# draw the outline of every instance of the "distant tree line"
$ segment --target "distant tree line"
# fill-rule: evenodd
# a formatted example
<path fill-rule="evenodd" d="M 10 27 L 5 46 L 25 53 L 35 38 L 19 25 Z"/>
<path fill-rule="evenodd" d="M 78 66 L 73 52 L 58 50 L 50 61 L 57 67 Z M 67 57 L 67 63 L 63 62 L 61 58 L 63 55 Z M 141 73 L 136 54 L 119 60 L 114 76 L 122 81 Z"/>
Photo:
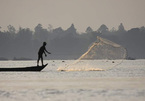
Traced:
<path fill-rule="evenodd" d="M 52 54 L 48 56 L 47 60 L 48 59 L 76 59 L 80 57 L 84 52 L 86 52 L 91 43 L 92 43 L 96 40 L 96 36 L 100 36 L 104 38 L 108 39 L 121 45 L 127 49 L 128 54 L 128 58 L 145 58 L 145 44 L 144 46 L 145 40 L 145 27 L 137 28 L 133 28 L 127 31 L 125 29 L 122 23 L 121 23 L 116 31 L 115 27 L 114 29 L 113 27 L 110 31 L 107 26 L 103 24 L 98 29 L 94 31 L 91 27 L 88 27 L 84 33 L 78 33 L 73 23 L 67 30 L 63 30 L 61 27 L 54 29 L 50 24 L 47 29 L 45 28 L 40 24 L 39 24 L 35 27 L 33 32 L 30 28 L 24 28 L 20 27 L 17 31 L 14 26 L 11 25 L 7 26 L 8 30 L 6 31 L 0 31 L 0 58 L 17 59 L 15 58 L 36 59 L 37 57 L 37 53 L 39 48 L 42 44 L 43 41 L 47 42 L 47 50 L 49 50 Z"/>

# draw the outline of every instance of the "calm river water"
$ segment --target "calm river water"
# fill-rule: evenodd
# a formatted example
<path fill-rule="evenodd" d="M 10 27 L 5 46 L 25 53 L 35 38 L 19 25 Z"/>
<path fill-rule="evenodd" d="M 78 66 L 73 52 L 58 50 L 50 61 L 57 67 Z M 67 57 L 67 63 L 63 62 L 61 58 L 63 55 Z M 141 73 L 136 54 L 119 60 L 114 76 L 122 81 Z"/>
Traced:
<path fill-rule="evenodd" d="M 122 64 L 119 64 L 121 60 L 100 60 L 84 61 L 80 61 L 85 65 L 86 65 L 90 64 L 97 68 L 101 68 L 100 67 L 104 69 L 110 67 L 112 67 L 104 71 L 78 71 L 64 72 L 58 71 L 56 70 L 60 67 L 64 67 L 69 64 L 70 64 L 75 61 L 73 60 L 45 60 L 44 63 L 48 63 L 48 66 L 40 72 L 0 72 L 0 101 L 138 101 L 144 101 L 145 97 L 145 60 L 125 60 L 120 63 Z M 0 68 L 15 67 L 23 67 L 36 65 L 36 61 L 0 61 Z"/>

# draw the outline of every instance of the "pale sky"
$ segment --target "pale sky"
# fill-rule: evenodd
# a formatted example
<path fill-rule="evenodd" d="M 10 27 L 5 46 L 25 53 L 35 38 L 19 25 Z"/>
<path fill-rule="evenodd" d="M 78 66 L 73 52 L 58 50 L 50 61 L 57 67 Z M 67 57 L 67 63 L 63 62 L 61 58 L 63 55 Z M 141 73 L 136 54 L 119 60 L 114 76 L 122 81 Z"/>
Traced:
<path fill-rule="evenodd" d="M 119 24 L 122 23 L 127 30 L 132 28 L 137 27 L 145 26 L 145 0 L 0 0 L 0 26 L 3 28 L 0 30 L 6 29 L 9 24 L 13 25 L 17 30 L 20 26 L 24 28 L 26 27 L 30 28 L 34 31 L 34 27 L 39 23 L 40 23 L 42 24 L 44 28 L 47 28 L 50 23 L 54 28 L 61 27 L 65 30 L 73 23 L 79 32 L 84 32 L 88 26 L 92 27 L 93 30 L 96 30 L 103 24 L 107 25 L 110 30 L 113 26 L 117 29 Z"/>

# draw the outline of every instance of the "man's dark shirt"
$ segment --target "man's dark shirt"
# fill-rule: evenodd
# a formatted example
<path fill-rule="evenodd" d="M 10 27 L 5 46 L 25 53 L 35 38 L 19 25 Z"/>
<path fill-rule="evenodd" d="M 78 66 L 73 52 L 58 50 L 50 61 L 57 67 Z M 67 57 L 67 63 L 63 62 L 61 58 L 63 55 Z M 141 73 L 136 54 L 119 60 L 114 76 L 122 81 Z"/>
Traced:
<path fill-rule="evenodd" d="M 43 47 L 40 47 L 38 54 L 41 55 L 45 52 L 46 49 L 45 46 L 41 46 Z"/>

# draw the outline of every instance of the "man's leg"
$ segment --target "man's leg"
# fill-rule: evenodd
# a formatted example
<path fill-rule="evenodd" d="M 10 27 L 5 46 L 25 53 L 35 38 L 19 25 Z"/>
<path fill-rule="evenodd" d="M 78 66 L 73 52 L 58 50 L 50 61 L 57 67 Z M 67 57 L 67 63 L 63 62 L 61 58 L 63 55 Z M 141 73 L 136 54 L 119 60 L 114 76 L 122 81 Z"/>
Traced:
<path fill-rule="evenodd" d="M 39 66 L 40 55 L 38 55 L 37 66 Z"/>
<path fill-rule="evenodd" d="M 44 65 L 43 62 L 43 57 L 41 55 L 41 59 L 42 67 Z"/>

